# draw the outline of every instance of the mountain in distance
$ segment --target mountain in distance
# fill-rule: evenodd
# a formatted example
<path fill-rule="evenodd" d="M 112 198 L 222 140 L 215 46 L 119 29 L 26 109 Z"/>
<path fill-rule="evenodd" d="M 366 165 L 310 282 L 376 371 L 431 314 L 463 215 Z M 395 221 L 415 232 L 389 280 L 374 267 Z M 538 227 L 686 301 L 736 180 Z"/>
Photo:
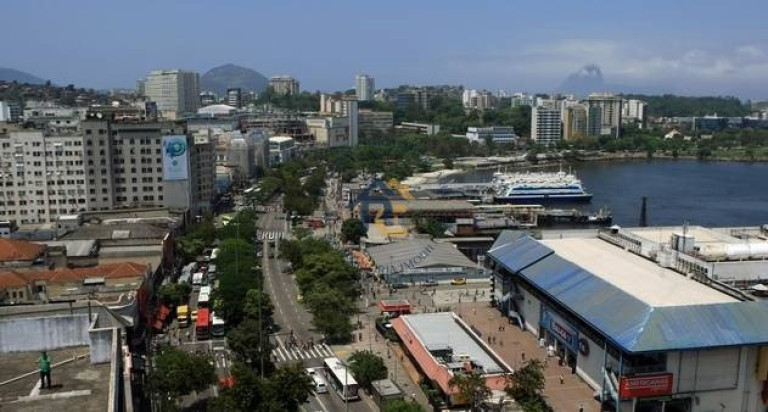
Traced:
<path fill-rule="evenodd" d="M 266 90 L 268 86 L 268 79 L 262 74 L 251 69 L 231 64 L 226 64 L 211 69 L 202 76 L 200 82 L 201 90 L 214 92 L 219 96 L 223 96 L 226 92 L 228 88 L 240 88 L 244 91 L 254 91 L 260 93 Z"/>
<path fill-rule="evenodd" d="M 0 67 L 0 81 L 12 82 L 15 81 L 21 84 L 25 83 L 32 84 L 45 84 L 46 80 L 35 76 L 28 73 L 13 69 Z"/>
<path fill-rule="evenodd" d="M 600 67 L 594 64 L 583 66 L 580 70 L 569 75 L 565 81 L 555 91 L 566 94 L 572 94 L 578 97 L 586 97 L 589 93 L 605 91 L 605 84 Z"/>

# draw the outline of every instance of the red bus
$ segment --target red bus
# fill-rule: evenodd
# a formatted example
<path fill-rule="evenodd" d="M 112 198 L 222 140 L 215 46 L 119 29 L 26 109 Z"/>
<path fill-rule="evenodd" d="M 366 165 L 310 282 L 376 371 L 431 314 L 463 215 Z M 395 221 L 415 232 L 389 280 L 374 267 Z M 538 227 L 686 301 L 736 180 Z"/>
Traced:
<path fill-rule="evenodd" d="M 198 309 L 196 325 L 196 336 L 197 340 L 206 339 L 210 338 L 210 311 L 207 307 Z"/>

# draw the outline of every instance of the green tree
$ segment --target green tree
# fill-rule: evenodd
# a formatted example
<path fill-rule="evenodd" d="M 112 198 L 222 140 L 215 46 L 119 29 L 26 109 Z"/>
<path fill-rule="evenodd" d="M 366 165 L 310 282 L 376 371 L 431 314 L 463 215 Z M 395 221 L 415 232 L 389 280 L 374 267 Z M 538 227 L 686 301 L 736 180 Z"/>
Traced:
<path fill-rule="evenodd" d="M 228 345 L 241 361 L 255 370 L 261 370 L 262 362 L 264 366 L 264 373 L 268 373 L 274 369 L 270 356 L 272 348 L 267 331 L 259 328 L 259 323 L 253 319 L 246 319 L 236 327 L 230 330 L 227 336 Z"/>
<path fill-rule="evenodd" d="M 367 235 L 367 229 L 364 223 L 360 219 L 354 218 L 349 218 L 344 221 L 342 225 L 341 232 L 343 241 L 346 242 L 350 241 L 358 245 L 360 238 Z"/>
<path fill-rule="evenodd" d="M 246 317 L 250 319 L 257 320 L 261 318 L 262 329 L 266 330 L 266 327 L 271 323 L 271 319 L 274 312 L 274 307 L 268 294 L 258 289 L 251 289 L 246 292 L 245 301 L 243 311 Z"/>
<path fill-rule="evenodd" d="M 158 292 L 159 297 L 164 303 L 174 305 L 176 306 L 184 304 L 188 301 L 192 289 L 191 285 L 184 283 L 170 283 L 161 286 Z"/>
<path fill-rule="evenodd" d="M 449 382 L 450 387 L 456 387 L 459 391 L 460 396 L 472 411 L 480 411 L 480 407 L 483 401 L 491 395 L 491 390 L 487 387 L 485 378 L 480 374 L 474 371 L 466 373 L 458 373 L 453 376 Z"/>
<path fill-rule="evenodd" d="M 365 388 L 370 390 L 372 381 L 383 379 L 387 377 L 388 370 L 382 358 L 371 351 L 363 350 L 365 351 L 356 351 L 351 354 L 348 360 L 349 367 L 357 382 Z"/>
<path fill-rule="evenodd" d="M 314 382 L 306 372 L 302 363 L 294 363 L 282 367 L 270 375 L 267 381 L 267 386 L 269 390 L 271 400 L 274 410 L 287 411 L 295 411 L 299 410 L 299 406 L 307 402 L 314 391 Z"/>
<path fill-rule="evenodd" d="M 238 360 L 232 363 L 232 374 L 234 385 L 231 387 L 222 389 L 218 397 L 214 398 L 208 406 L 209 411 L 216 412 L 247 412 L 265 409 L 260 408 L 269 401 L 269 391 L 266 385 L 266 380 L 261 379 L 258 372 L 253 370 L 249 366 Z"/>
<path fill-rule="evenodd" d="M 424 409 L 417 402 L 407 401 L 400 399 L 385 401 L 382 412 L 424 412 Z"/>
<path fill-rule="evenodd" d="M 150 370 L 150 379 L 154 393 L 159 396 L 161 402 L 172 409 L 177 405 L 177 400 L 180 396 L 185 395 L 193 391 L 203 391 L 216 382 L 216 375 L 211 356 L 194 354 L 166 345 L 160 347 L 153 360 L 154 367 Z"/>
<path fill-rule="evenodd" d="M 507 376 L 507 382 L 505 390 L 526 412 L 538 412 L 551 410 L 547 405 L 541 393 L 545 387 L 544 366 L 542 361 L 538 359 L 532 359 L 526 363 L 514 373 Z"/>

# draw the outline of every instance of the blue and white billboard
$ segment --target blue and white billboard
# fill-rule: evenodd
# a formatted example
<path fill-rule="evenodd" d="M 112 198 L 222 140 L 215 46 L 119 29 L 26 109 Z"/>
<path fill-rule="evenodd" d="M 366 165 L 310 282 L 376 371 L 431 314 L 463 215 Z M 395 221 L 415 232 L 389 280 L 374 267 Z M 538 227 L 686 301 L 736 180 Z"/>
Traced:
<path fill-rule="evenodd" d="M 162 145 L 163 147 L 163 178 L 166 181 L 181 180 L 187 180 L 189 177 L 189 158 L 187 138 L 185 135 L 169 135 L 163 137 Z"/>

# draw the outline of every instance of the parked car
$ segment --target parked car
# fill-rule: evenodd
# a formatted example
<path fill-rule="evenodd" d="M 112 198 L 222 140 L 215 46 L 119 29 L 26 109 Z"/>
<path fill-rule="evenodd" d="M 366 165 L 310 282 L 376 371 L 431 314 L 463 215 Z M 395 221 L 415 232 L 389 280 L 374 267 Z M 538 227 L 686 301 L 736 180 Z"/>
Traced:
<path fill-rule="evenodd" d="M 437 281 L 433 279 L 429 279 L 424 282 L 424 286 L 429 287 L 434 287 L 438 286 L 438 282 Z"/>
<path fill-rule="evenodd" d="M 465 285 L 466 283 L 466 278 L 454 278 L 451 282 L 452 285 Z"/>
<path fill-rule="evenodd" d="M 397 289 L 405 289 L 409 287 L 410 286 L 406 283 L 398 282 L 399 283 L 394 283 L 392 284 L 392 288 Z"/>

